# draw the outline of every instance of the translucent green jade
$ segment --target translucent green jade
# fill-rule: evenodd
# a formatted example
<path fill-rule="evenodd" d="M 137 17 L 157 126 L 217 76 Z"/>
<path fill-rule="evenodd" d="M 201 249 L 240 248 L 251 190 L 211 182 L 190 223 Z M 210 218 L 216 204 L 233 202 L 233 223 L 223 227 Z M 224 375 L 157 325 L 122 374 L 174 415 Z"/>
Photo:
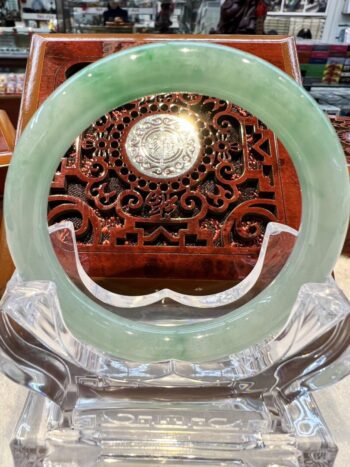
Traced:
<path fill-rule="evenodd" d="M 345 160 L 340 144 L 328 120 L 307 93 L 283 72 L 256 57 L 226 47 L 197 42 L 160 43 L 129 49 L 94 63 L 67 81 L 49 97 L 32 118 L 18 144 L 8 173 L 5 197 L 5 215 L 8 243 L 18 271 L 25 280 L 50 280 L 56 283 L 59 300 L 66 325 L 78 339 L 116 357 L 144 362 L 177 359 L 189 361 L 208 361 L 227 356 L 272 335 L 281 329 L 287 320 L 300 288 L 305 282 L 323 282 L 333 267 L 342 247 L 349 215 L 349 183 Z M 144 96 L 169 91 L 194 92 L 231 101 L 256 115 L 273 130 L 286 146 L 295 164 L 302 188 L 303 207 L 302 224 L 297 243 L 286 265 L 276 279 L 258 296 L 242 307 L 224 316 L 207 322 L 170 327 L 143 324 L 119 317 L 91 300 L 72 283 L 59 264 L 50 243 L 46 214 L 50 183 L 61 158 L 76 136 L 107 111 Z"/>

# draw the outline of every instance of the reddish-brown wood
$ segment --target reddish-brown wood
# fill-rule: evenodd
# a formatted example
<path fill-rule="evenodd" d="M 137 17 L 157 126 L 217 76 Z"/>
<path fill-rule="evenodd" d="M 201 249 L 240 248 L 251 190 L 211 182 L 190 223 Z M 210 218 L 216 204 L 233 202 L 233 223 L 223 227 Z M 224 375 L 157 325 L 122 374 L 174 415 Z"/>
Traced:
<path fill-rule="evenodd" d="M 15 138 L 15 131 L 14 127 L 11 122 L 8 115 L 4 110 L 0 110 L 0 156 L 4 157 L 12 154 L 14 148 Z M 0 165 L 4 165 L 2 160 L 0 160 Z"/>
<path fill-rule="evenodd" d="M 283 193 L 280 175 L 287 171 L 290 177 L 292 173 L 290 162 L 281 147 L 279 154 L 273 134 L 245 111 L 231 104 L 207 97 L 195 95 L 168 94 L 140 100 L 115 110 L 88 129 L 68 152 L 54 180 L 51 190 L 49 220 L 55 222 L 68 218 L 74 221 L 85 268 L 93 275 L 144 277 L 163 275 L 182 279 L 190 274 L 197 278 L 237 279 L 245 276 L 253 265 L 261 245 L 267 223 L 273 220 L 298 226 L 293 207 L 299 199 L 298 184 L 291 186 L 287 193 Z M 182 176 L 165 180 L 145 176 L 136 170 L 128 159 L 124 142 L 132 126 L 146 115 L 159 115 L 166 111 L 174 115 L 188 115 L 200 129 L 202 152 L 195 166 Z M 186 267 L 191 259 L 191 271 Z"/>
<path fill-rule="evenodd" d="M 157 41 L 196 40 L 216 43 L 240 49 L 258 56 L 268 61 L 283 70 L 301 83 L 300 72 L 294 40 L 284 36 L 269 38 L 262 36 L 199 36 L 149 35 L 137 35 L 133 34 L 109 35 L 100 34 L 96 35 L 64 35 L 56 34 L 54 35 L 34 35 L 27 65 L 26 81 L 24 90 L 18 129 L 19 135 L 33 113 L 51 92 L 66 79 L 66 72 L 79 64 L 85 64 L 93 62 L 105 56 L 125 48 Z"/>
<path fill-rule="evenodd" d="M 14 146 L 15 136 L 15 131 L 9 118 L 6 112 L 0 109 L 0 297 L 2 294 L 5 286 L 13 271 L 13 265 L 7 246 L 6 241 L 4 224 L 2 221 L 2 200 L 4 188 L 4 184 L 8 165 L 9 165 Z"/>
<path fill-rule="evenodd" d="M 13 126 L 7 114 L 4 110 L 0 110 L 0 200 L 3 195 L 4 185 L 6 175 L 7 171 L 7 166 L 9 165 L 11 156 L 14 148 L 15 136 L 15 131 Z"/>
<path fill-rule="evenodd" d="M 344 153 L 347 160 L 348 167 L 350 175 L 350 117 L 336 117 L 332 116 L 331 119 L 332 124 L 338 136 L 343 147 Z M 350 257 L 350 224 L 349 226 L 347 234 L 342 253 Z"/>
<path fill-rule="evenodd" d="M 107 116 L 107 121 L 91 126 L 66 155 L 52 185 L 49 218 L 51 222 L 69 218 L 75 223 L 79 244 L 79 250 L 84 267 L 92 276 L 153 277 L 240 280 L 250 272 L 256 261 L 266 225 L 271 220 L 286 223 L 297 228 L 300 220 L 300 195 L 295 171 L 285 150 L 274 139 L 273 133 L 242 109 L 202 96 L 169 95 L 136 102 L 127 107 L 116 109 Z M 123 141 L 134 121 L 141 117 L 141 108 L 146 109 L 146 115 L 162 112 L 166 103 L 168 110 L 171 103 L 191 114 L 208 132 L 202 139 L 202 155 L 196 166 L 182 178 L 163 183 L 140 176 L 128 163 L 123 148 Z M 162 36 L 50 36 L 34 37 L 27 73 L 19 125 L 18 136 L 33 113 L 49 94 L 71 74 L 87 64 L 124 48 L 160 40 L 187 39 Z M 295 79 L 300 80 L 294 43 L 290 38 L 267 39 L 258 37 L 198 36 L 196 40 L 208 40 L 240 49 L 260 56 L 287 72 Z M 110 145 L 115 126 L 122 125 L 125 117 L 130 120 L 113 140 L 119 152 L 117 157 Z M 105 169 L 105 175 L 96 180 L 97 171 L 90 171 L 94 163 Z M 224 118 L 230 120 L 233 133 L 229 134 L 220 120 Z M 133 209 L 131 202 L 140 196 L 140 206 Z M 104 159 L 102 166 L 100 156 L 103 151 Z"/>
<path fill-rule="evenodd" d="M 7 114 L 11 122 L 14 127 L 17 127 L 20 108 L 21 100 L 21 96 L 19 95 L 0 95 L 0 109 L 4 110 Z"/>
<path fill-rule="evenodd" d="M 342 145 L 349 169 L 350 172 L 350 117 L 336 116 L 330 116 L 331 122 L 339 138 Z"/>

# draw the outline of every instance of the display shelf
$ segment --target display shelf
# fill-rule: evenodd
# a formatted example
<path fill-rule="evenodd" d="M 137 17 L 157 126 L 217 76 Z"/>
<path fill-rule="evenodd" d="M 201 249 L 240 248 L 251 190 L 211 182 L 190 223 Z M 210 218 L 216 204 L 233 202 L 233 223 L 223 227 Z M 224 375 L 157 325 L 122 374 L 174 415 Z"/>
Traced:
<path fill-rule="evenodd" d="M 26 66 L 30 40 L 30 36 L 23 34 L 12 34 L 7 32 L 0 35 L 0 73 L 2 84 L 2 91 L 0 94 L 0 108 L 6 111 L 15 127 L 17 123 L 21 98 L 21 94 L 16 92 L 5 92 L 7 89 L 7 75 L 16 75 L 12 80 L 11 86 L 15 85 L 13 91 L 18 90 L 19 82 L 17 84 L 18 74 L 23 78 Z"/>
<path fill-rule="evenodd" d="M 326 0 L 316 2 L 313 0 L 301 0 L 297 1 L 285 0 L 270 0 L 270 7 L 272 12 L 279 14 L 290 14 L 297 15 L 295 14 L 312 15 L 326 15 L 328 10 L 333 2 Z"/>
<path fill-rule="evenodd" d="M 341 88 L 350 88 L 350 83 L 345 84 L 333 83 L 315 82 L 310 84 L 304 82 L 303 84 L 304 88 L 308 88 L 306 89 L 313 88 Z"/>
<path fill-rule="evenodd" d="M 128 22 L 121 25 L 117 24 L 110 27 L 103 24 L 103 14 L 107 9 L 108 1 L 104 0 L 100 2 L 94 0 L 86 2 L 67 0 L 63 0 L 63 9 L 65 13 L 65 19 L 59 15 L 59 24 L 63 24 L 66 32 L 97 32 L 101 33 L 122 32 L 146 32 L 155 32 L 156 19 L 161 7 L 161 3 L 154 0 L 147 2 L 141 2 L 133 4 L 129 2 L 128 6 L 122 7 L 128 13 Z M 169 31 L 176 32 L 189 33 L 193 32 L 185 24 L 189 6 L 180 1 L 176 1 L 176 7 L 172 13 L 170 18 L 172 23 L 169 27 Z"/>
<path fill-rule="evenodd" d="M 25 20 L 34 20 L 45 21 L 56 20 L 56 14 L 54 13 L 43 13 L 35 12 L 31 13 L 23 12 L 22 15 L 22 19 Z"/>
<path fill-rule="evenodd" d="M 3 72 L 0 67 L 1 72 L 0 73 L 0 95 L 18 95 L 20 96 L 23 90 L 24 77 L 24 73 L 18 72 Z"/>
<path fill-rule="evenodd" d="M 0 55 L 7 59 L 15 60 L 19 60 L 27 57 L 29 51 L 30 43 L 30 34 L 28 34 L 28 31 L 22 30 L 17 30 L 14 32 L 13 28 L 1 28 L 0 33 Z M 3 65 L 1 62 L 0 69 Z"/>
<path fill-rule="evenodd" d="M 15 52 L 14 54 L 9 52 L 7 53 L 1 53 L 0 51 L 0 60 L 4 59 L 10 59 L 14 60 L 23 59 L 27 59 L 28 57 L 28 52 L 24 53 L 17 53 Z"/>
<path fill-rule="evenodd" d="M 268 15 L 265 21 L 265 30 L 268 34 L 270 31 L 274 31 L 274 34 L 290 35 L 297 36 L 302 29 L 309 29 L 313 39 L 321 39 L 323 32 L 325 23 L 325 19 L 323 16 L 287 15 L 274 15 L 268 14 Z"/>
<path fill-rule="evenodd" d="M 0 28 L 5 32 L 11 33 L 18 34 L 16 33 L 30 35 L 34 33 L 46 33 L 53 32 L 47 27 L 39 27 L 21 26 L 17 26 L 15 33 L 13 30 L 14 28 L 4 28 Z"/>
<path fill-rule="evenodd" d="M 307 18 L 314 17 L 319 17 L 323 18 L 327 16 L 326 13 L 320 13 L 300 12 L 283 12 L 269 11 L 267 16 L 272 16 L 291 17 L 309 17 Z"/>
<path fill-rule="evenodd" d="M 2 100 L 15 99 L 13 100 L 18 99 L 22 98 L 21 97 L 21 94 L 15 94 L 17 93 L 9 94 L 1 94 L 0 92 L 0 101 Z"/>

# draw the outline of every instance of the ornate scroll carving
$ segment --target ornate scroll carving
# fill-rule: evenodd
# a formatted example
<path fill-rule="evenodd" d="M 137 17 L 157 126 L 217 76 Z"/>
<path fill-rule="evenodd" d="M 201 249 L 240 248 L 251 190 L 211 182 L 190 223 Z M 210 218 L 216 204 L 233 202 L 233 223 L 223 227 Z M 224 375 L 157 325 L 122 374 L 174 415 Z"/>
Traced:
<path fill-rule="evenodd" d="M 331 122 L 339 138 L 343 148 L 347 161 L 347 162 L 350 167 L 350 117 L 331 117 Z"/>
<path fill-rule="evenodd" d="M 112 111 L 90 126 L 76 141 L 63 158 L 53 181 L 49 203 L 49 223 L 71 218 L 75 226 L 79 244 L 87 248 L 102 248 L 119 253 L 123 247 L 136 248 L 141 252 L 158 252 L 166 253 L 193 252 L 193 248 L 199 249 L 197 253 L 215 254 L 246 253 L 257 253 L 261 244 L 267 223 L 271 221 L 286 222 L 279 174 L 277 150 L 273 133 L 246 111 L 230 103 L 205 96 L 173 93 L 146 97 Z M 143 142 L 156 162 L 166 161 L 165 166 L 150 167 L 137 156 L 139 149 L 136 137 L 144 138 L 143 123 L 159 122 L 167 116 L 171 119 L 188 121 L 197 132 L 196 136 L 176 139 L 177 124 L 168 122 L 169 136 L 161 142 L 157 133 Z M 195 156 L 184 165 L 173 157 L 185 140 Z"/>

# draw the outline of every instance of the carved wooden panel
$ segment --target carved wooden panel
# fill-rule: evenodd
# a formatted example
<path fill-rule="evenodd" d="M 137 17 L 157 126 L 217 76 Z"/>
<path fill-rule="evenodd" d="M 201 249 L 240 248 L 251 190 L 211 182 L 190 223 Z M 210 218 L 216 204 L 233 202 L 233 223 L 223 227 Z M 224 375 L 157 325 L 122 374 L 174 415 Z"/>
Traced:
<path fill-rule="evenodd" d="M 331 122 L 339 138 L 343 148 L 347 161 L 348 166 L 350 167 L 350 117 L 346 117 L 338 116 L 340 117 L 331 116 Z"/>
<path fill-rule="evenodd" d="M 49 217 L 50 223 L 68 219 L 74 222 L 81 251 L 90 251 L 100 248 L 119 254 L 136 252 L 156 255 L 160 253 L 174 256 L 173 274 L 179 278 L 191 273 L 178 258 L 179 253 L 201 255 L 199 262 L 211 269 L 214 255 L 225 255 L 227 265 L 232 261 L 232 255 L 238 255 L 243 251 L 253 257 L 259 252 L 267 223 L 271 221 L 287 223 L 280 174 L 278 150 L 273 133 L 246 111 L 230 103 L 205 96 L 174 93 L 143 98 L 110 112 L 86 130 L 66 154 L 52 184 Z M 181 154 L 182 134 L 187 128 L 178 128 L 170 121 L 171 130 L 178 133 L 162 139 L 160 131 L 166 129 L 166 120 L 174 117 L 191 126 L 198 139 L 198 153 L 191 167 L 179 174 L 169 173 L 170 169 L 183 169 L 181 160 L 174 157 Z M 153 158 L 149 173 L 136 165 L 128 152 L 128 142 L 131 138 L 137 151 L 147 151 Z M 125 275 L 125 271 L 118 261 L 117 266 L 110 268 L 110 273 Z M 190 146 L 182 157 L 188 157 L 194 147 Z M 187 147 L 192 139 L 185 133 Z M 139 126 L 145 121 L 146 131 Z M 236 278 L 231 268 L 230 278 Z M 140 141 L 143 147 L 137 147 Z M 225 274 L 229 271 L 226 265 Z"/>
<path fill-rule="evenodd" d="M 332 124 L 339 138 L 342 145 L 347 162 L 350 175 L 350 117 L 332 116 L 331 119 Z M 347 234 L 343 248 L 342 254 L 350 256 L 350 225 L 349 225 Z"/>
<path fill-rule="evenodd" d="M 71 219 L 76 227 L 80 257 L 86 270 L 91 276 L 151 277 L 240 280 L 250 272 L 256 262 L 267 223 L 277 221 L 299 228 L 301 202 L 297 177 L 288 154 L 269 129 L 244 110 L 231 103 L 219 101 L 207 96 L 174 94 L 150 96 L 113 110 L 85 131 L 63 158 L 52 185 L 49 203 L 49 222 Z M 93 36 L 49 36 L 35 38 L 29 65 L 20 121 L 20 131 L 41 102 L 67 77 L 98 58 L 126 47 L 170 38 L 157 36 Z M 203 39 L 254 53 L 299 79 L 294 43 L 288 38 L 268 40 L 257 37 L 220 37 L 210 36 Z M 167 118 L 189 120 L 197 137 L 178 138 L 169 129 L 175 126 L 165 123 Z M 146 151 L 139 159 L 136 134 L 142 137 Z M 159 124 L 166 128 L 160 140 Z M 184 148 L 184 140 L 192 143 Z"/>

